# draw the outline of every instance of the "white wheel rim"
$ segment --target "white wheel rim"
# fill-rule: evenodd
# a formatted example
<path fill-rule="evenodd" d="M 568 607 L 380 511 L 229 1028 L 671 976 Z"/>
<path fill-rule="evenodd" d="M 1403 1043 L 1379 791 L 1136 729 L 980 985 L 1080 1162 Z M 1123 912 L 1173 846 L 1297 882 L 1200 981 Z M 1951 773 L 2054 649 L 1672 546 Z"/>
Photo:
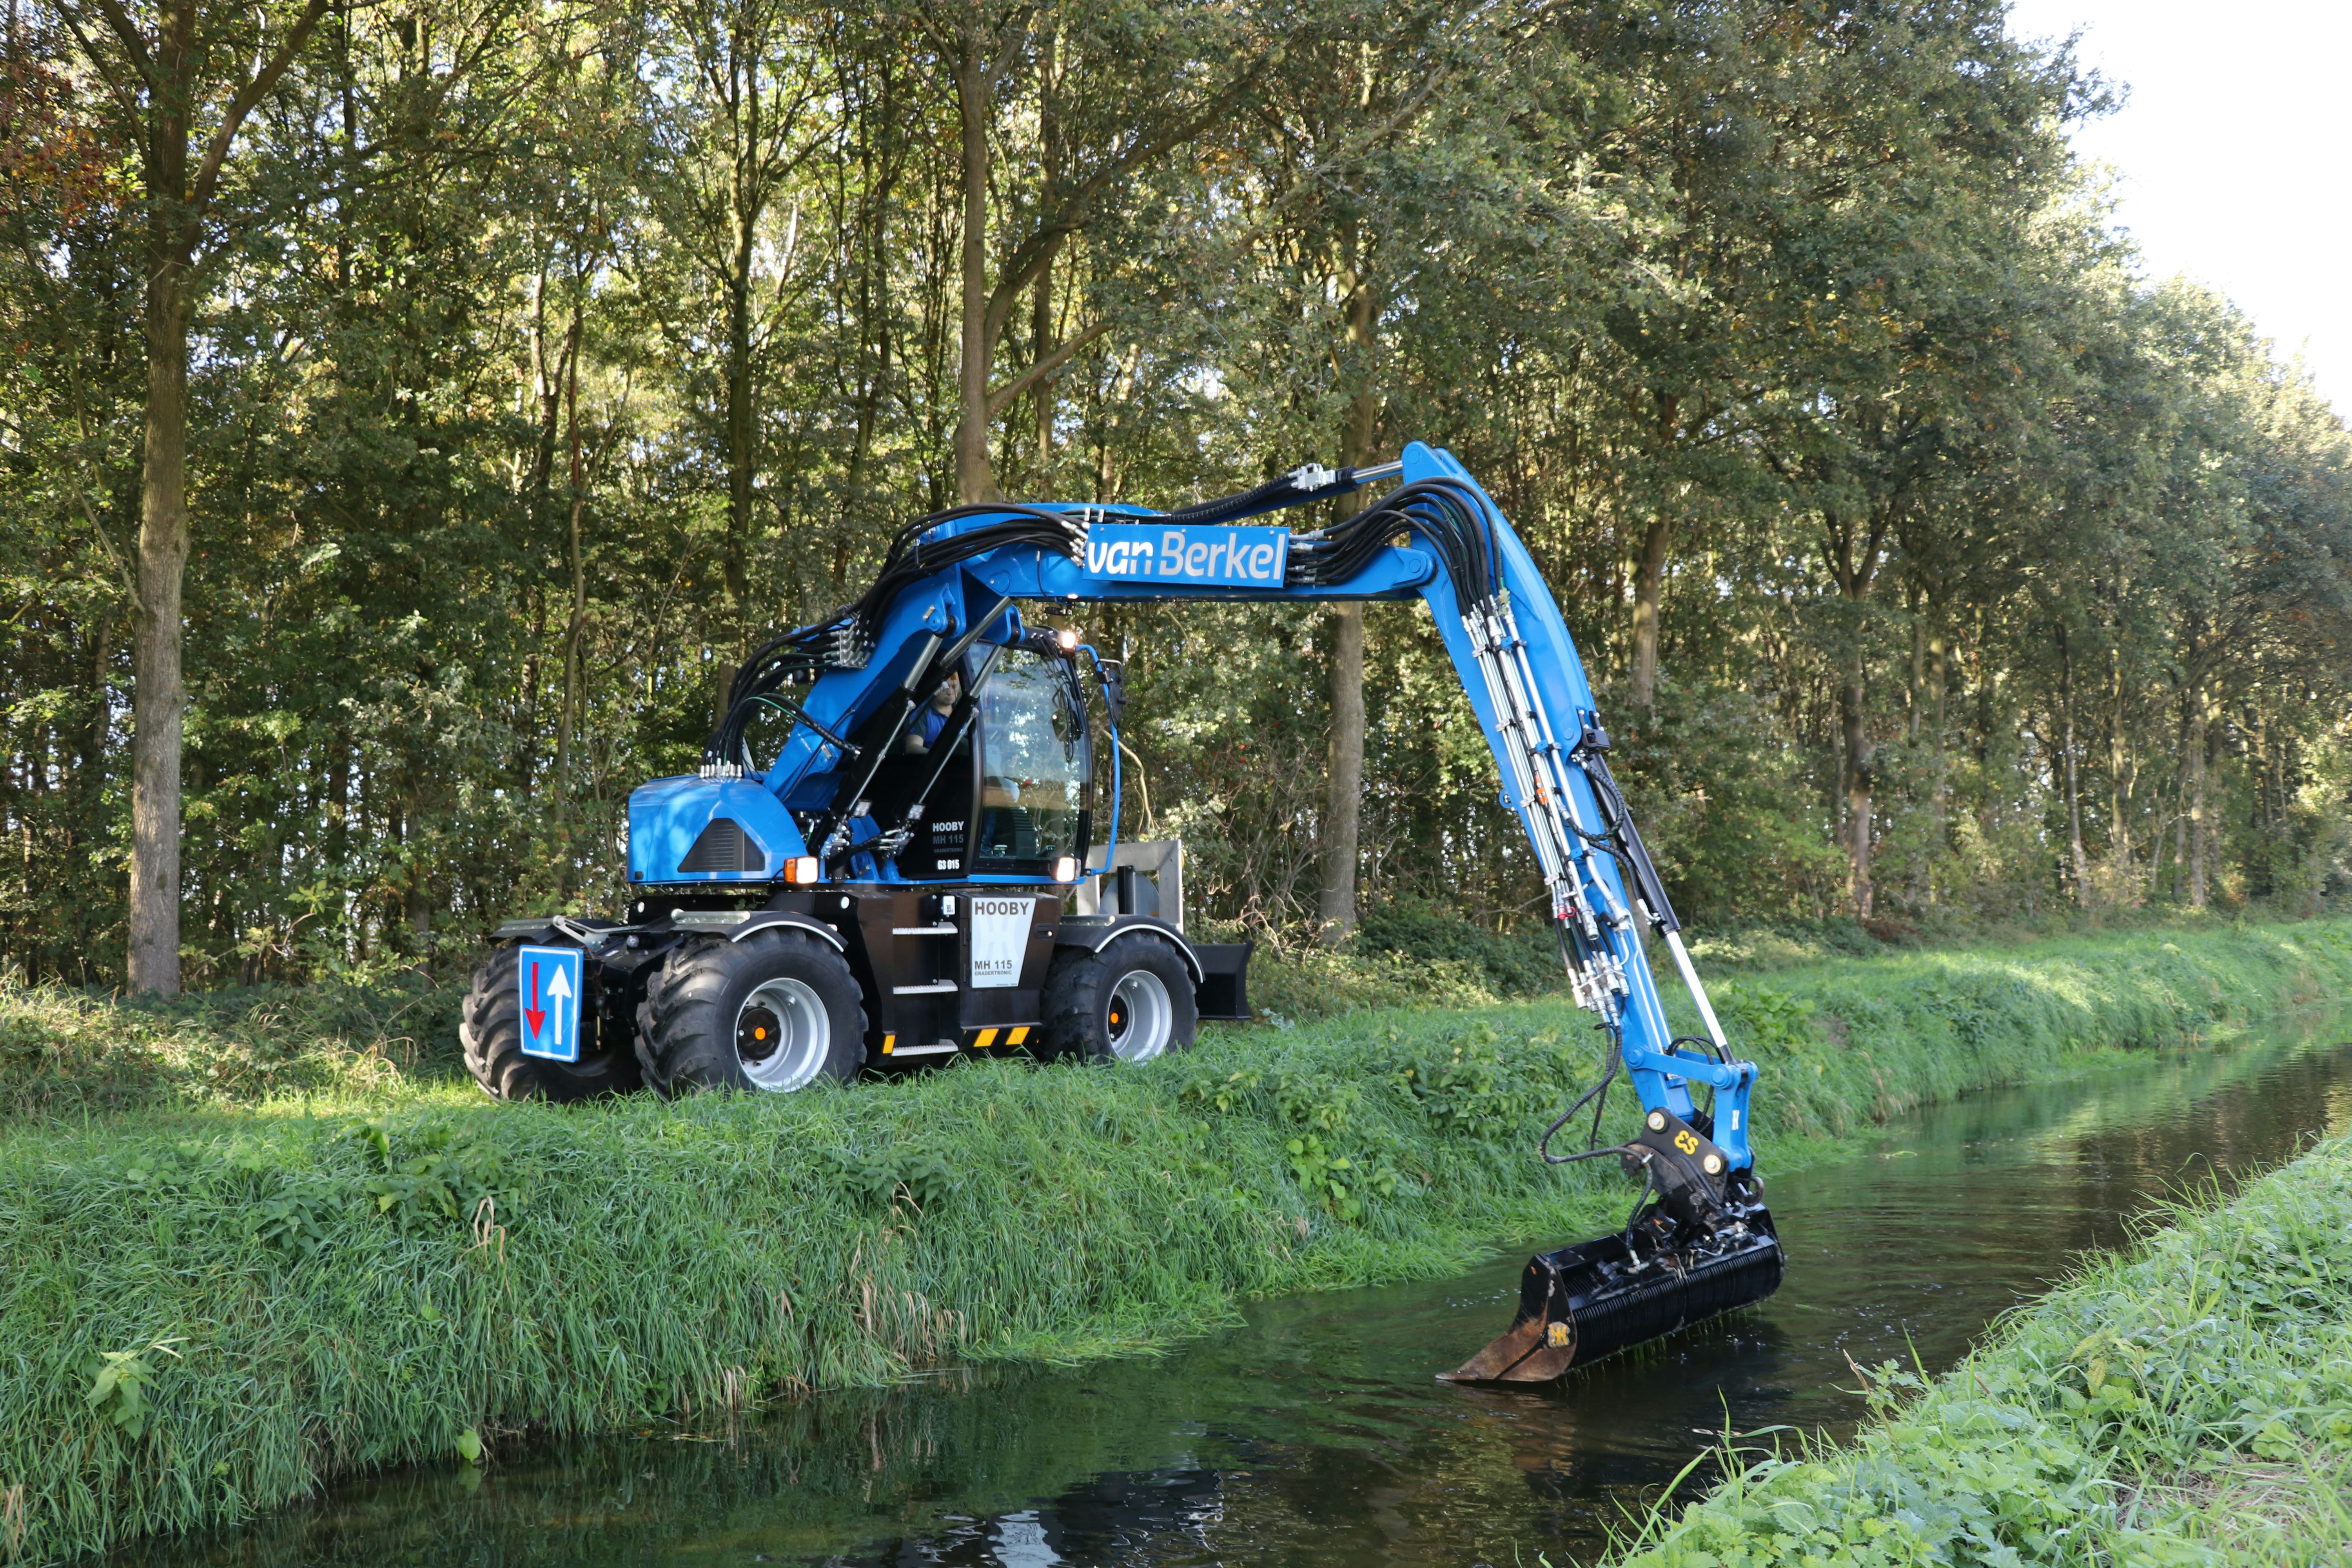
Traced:
<path fill-rule="evenodd" d="M 821 1000 L 811 987 L 797 979 L 779 978 L 761 984 L 745 1001 L 736 1019 L 736 1051 L 742 1072 L 754 1088 L 770 1092 L 789 1092 L 805 1086 L 818 1075 L 828 1058 L 831 1037 L 830 1019 Z"/>
<path fill-rule="evenodd" d="M 1148 970 L 1130 970 L 1117 982 L 1106 1011 L 1106 1025 L 1113 1055 L 1120 1061 L 1144 1063 L 1164 1053 L 1172 1033 L 1173 1007 L 1167 987 L 1159 976 Z"/>

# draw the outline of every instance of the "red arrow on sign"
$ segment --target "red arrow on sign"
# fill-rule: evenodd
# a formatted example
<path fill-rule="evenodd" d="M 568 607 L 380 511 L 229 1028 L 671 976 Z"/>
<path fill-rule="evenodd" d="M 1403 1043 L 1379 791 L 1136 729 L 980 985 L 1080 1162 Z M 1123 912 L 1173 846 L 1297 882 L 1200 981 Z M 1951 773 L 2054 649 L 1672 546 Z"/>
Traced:
<path fill-rule="evenodd" d="M 523 1010 L 530 1034 L 534 1038 L 541 1034 L 545 1016 L 544 1009 L 538 1005 L 540 1001 L 539 964 L 535 960 L 531 964 L 531 995 L 533 1005 Z"/>

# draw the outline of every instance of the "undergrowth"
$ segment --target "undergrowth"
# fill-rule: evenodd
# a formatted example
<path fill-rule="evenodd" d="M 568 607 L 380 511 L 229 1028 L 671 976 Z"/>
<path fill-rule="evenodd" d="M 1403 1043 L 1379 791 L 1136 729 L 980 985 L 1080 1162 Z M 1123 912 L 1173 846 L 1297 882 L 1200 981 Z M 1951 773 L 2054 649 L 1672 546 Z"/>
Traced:
<path fill-rule="evenodd" d="M 2249 1188 L 2225 1208 L 2183 1209 L 2133 1258 L 2106 1258 L 2005 1323 L 1958 1368 L 1929 1384 L 1893 1362 L 1863 1374 L 1880 1419 L 1851 1446 L 1789 1455 L 1733 1447 L 1724 1456 L 1729 1480 L 1672 1523 L 1657 1517 L 1622 1568 L 1755 1568 L 1802 1563 L 1864 1565 L 2267 1564 L 2352 1562 L 2352 1141 L 2337 1138 Z"/>
<path fill-rule="evenodd" d="M 1425 902 L 1406 900 L 1370 909 L 1357 935 L 1337 948 L 1223 926 L 1203 940 L 1258 939 L 1250 972 L 1251 996 L 1261 1015 L 1278 1024 L 1318 1020 L 1380 1007 L 1478 1006 L 1559 994 L 1563 987 L 1556 945 L 1547 928 L 1499 934 Z M 1850 918 L 1686 931 L 1688 948 L 1704 973 L 1721 979 L 1743 979 L 1816 970 L 1843 978 L 1870 972 L 1920 973 L 1902 966 L 1919 958 L 2040 962 L 2048 955 L 2162 952 L 2165 942 L 2201 942 L 2235 932 L 2326 930 L 2344 922 L 2254 921 L 2174 910 L 2100 912 L 2105 930 L 2004 928 L 1940 931 L 1934 939 L 1880 921 L 1874 931 Z M 1654 968 L 1671 975 L 1671 964 L 1662 951 L 1652 953 Z"/>
<path fill-rule="evenodd" d="M 120 997 L 58 987 L 0 984 L 0 1116 L 68 1116 L 157 1106 L 251 1103 L 282 1094 L 330 1092 L 347 1097 L 394 1097 L 421 1080 L 448 1077 L 459 1069 L 454 1043 L 462 990 L 401 968 L 329 976 L 307 985 L 238 987 L 173 997 Z"/>
<path fill-rule="evenodd" d="M 176 1073 L 158 1104 L 91 1115 L 68 1096 L 10 1094 L 26 1110 L 0 1125 L 0 1495 L 13 1495 L 8 1552 L 47 1562 L 148 1532 L 252 1517 L 358 1468 L 462 1458 L 525 1430 L 581 1433 L 666 1413 L 733 1409 L 814 1388 L 883 1384 L 952 1358 L 1074 1358 L 1151 1347 L 1228 1319 L 1244 1297 L 1450 1274 L 1491 1253 L 1613 1228 L 1628 1194 L 1593 1165 L 1547 1171 L 1528 1154 L 1534 1134 L 1597 1070 L 1590 1017 L 1550 1000 L 1468 1012 L 1375 1012 L 1287 1029 L 1219 1029 L 1189 1056 L 1108 1070 L 971 1063 L 898 1084 L 666 1103 L 644 1096 L 570 1110 L 496 1104 L 430 1066 L 270 1079 L 261 1060 L 299 1038 L 191 1016 L 173 1038 L 227 1041 L 257 1060 L 219 1079 L 144 1033 L 160 1010 L 131 1011 L 125 1038 Z M 2352 930 L 2320 923 L 1997 954 L 1922 954 L 1741 980 L 1722 989 L 1727 1023 L 1765 1068 L 1755 1119 L 1768 1172 L 1818 1146 L 1790 1135 L 1851 1130 L 1933 1096 L 2063 1070 L 2082 1047 L 2170 1044 L 2295 1002 L 2352 992 Z M 107 1009 L 80 998 L 26 991 L 0 998 L 37 1059 L 32 1079 L 61 1076 L 56 1029 L 110 1063 Z"/>

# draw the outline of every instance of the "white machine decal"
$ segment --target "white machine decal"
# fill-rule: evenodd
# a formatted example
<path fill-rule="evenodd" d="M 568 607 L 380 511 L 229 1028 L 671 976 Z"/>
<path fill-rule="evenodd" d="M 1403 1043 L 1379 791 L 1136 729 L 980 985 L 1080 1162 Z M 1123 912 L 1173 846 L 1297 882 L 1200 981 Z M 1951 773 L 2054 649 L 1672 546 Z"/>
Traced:
<path fill-rule="evenodd" d="M 973 989 L 1012 987 L 1018 984 L 1036 901 L 1032 898 L 993 897 L 980 896 L 971 899 L 971 984 Z"/>

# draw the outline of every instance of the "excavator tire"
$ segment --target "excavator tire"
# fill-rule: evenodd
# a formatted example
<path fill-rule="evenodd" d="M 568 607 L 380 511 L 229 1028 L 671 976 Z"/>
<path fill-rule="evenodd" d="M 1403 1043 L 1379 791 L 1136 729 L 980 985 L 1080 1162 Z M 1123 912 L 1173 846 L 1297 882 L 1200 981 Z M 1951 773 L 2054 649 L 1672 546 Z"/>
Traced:
<path fill-rule="evenodd" d="M 599 964 L 583 963 L 583 995 L 580 998 L 583 1041 L 577 1062 L 566 1063 L 524 1054 L 517 947 L 509 945 L 497 949 L 476 973 L 460 1017 L 459 1037 L 467 1065 L 484 1091 L 496 1099 L 573 1102 L 634 1090 L 641 1086 L 638 1059 L 630 1043 L 606 1044 L 602 1026 L 603 977 Z"/>
<path fill-rule="evenodd" d="M 1199 1015 L 1192 977 L 1183 957 L 1163 937 L 1139 934 L 1114 940 L 1097 952 L 1071 947 L 1056 953 L 1043 993 L 1043 1059 L 1094 1062 L 1142 1062 L 1194 1045 Z"/>
<path fill-rule="evenodd" d="M 861 990 L 846 962 L 833 949 L 807 934 L 771 928 L 740 940 L 698 939 L 675 949 L 648 980 L 639 1016 L 636 1047 L 646 1081 L 667 1099 L 709 1089 L 787 1093 L 823 1079 L 850 1081 L 865 1062 L 866 1024 Z"/>

